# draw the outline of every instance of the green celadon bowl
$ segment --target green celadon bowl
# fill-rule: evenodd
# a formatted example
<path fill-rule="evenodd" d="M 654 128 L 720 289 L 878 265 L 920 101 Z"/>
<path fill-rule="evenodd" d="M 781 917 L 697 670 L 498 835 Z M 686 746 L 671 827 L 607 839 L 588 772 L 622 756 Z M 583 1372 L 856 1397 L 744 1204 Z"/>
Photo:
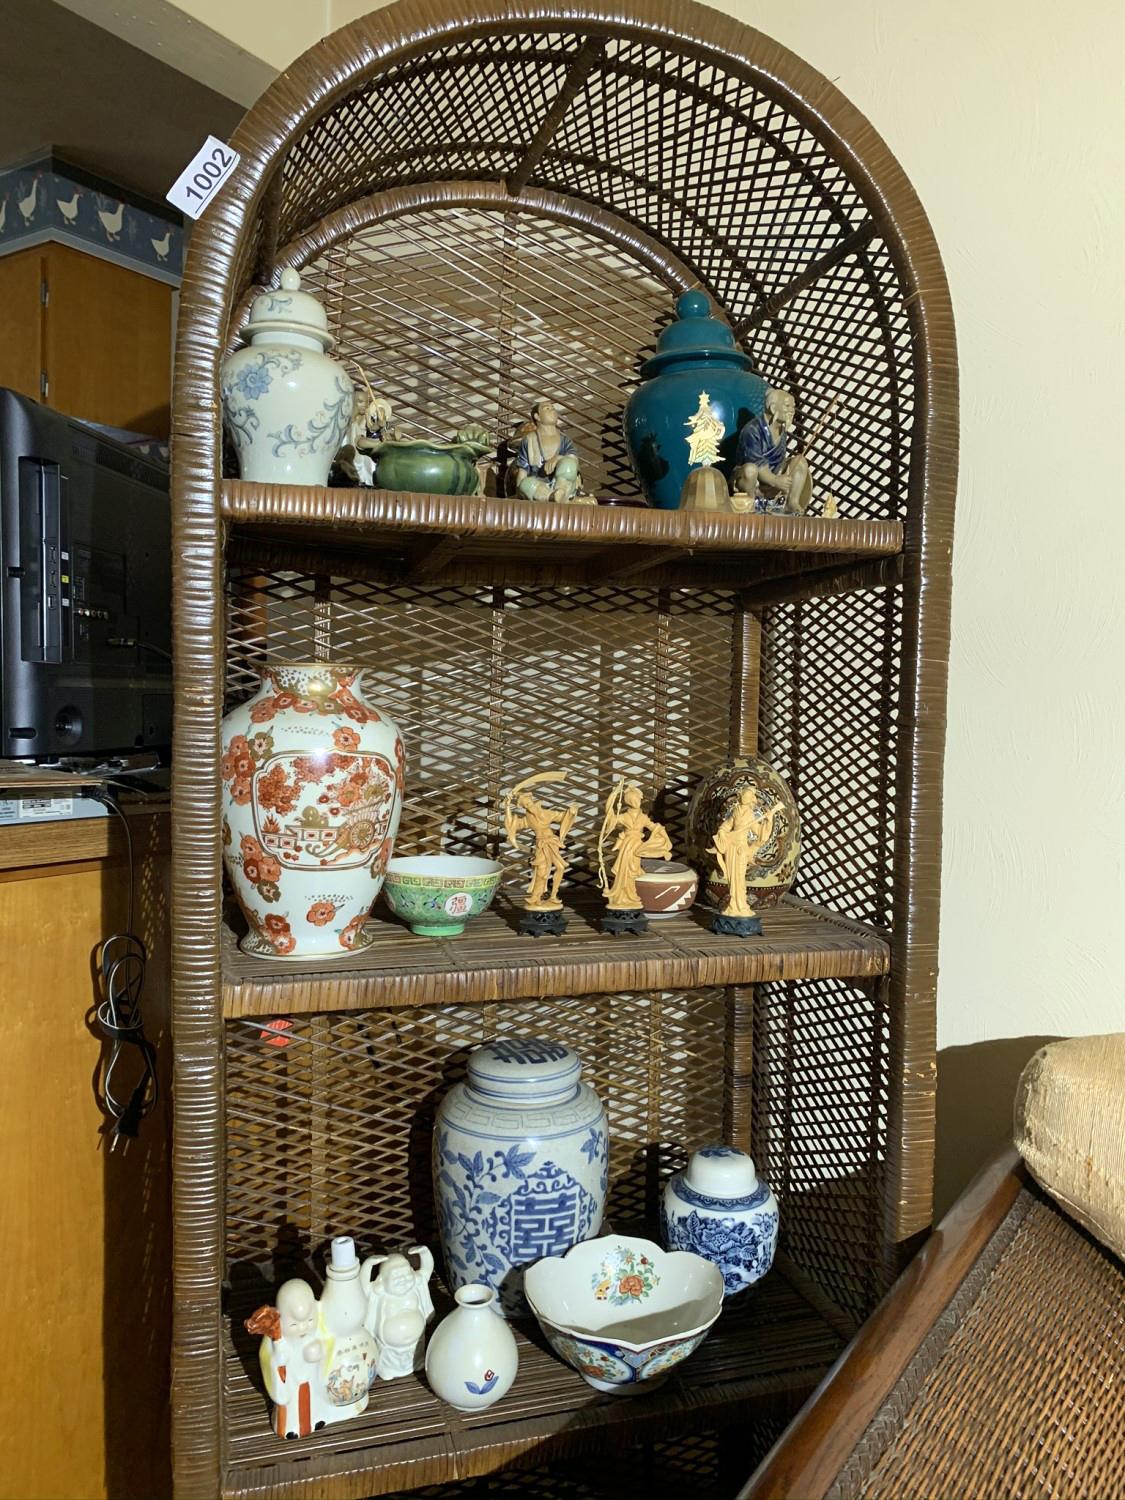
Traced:
<path fill-rule="evenodd" d="M 468 495 L 476 492 L 479 477 L 476 462 L 481 450 L 464 443 L 439 443 L 422 440 L 387 440 L 380 444 L 375 454 L 375 483 L 377 487 L 388 490 L 437 494 Z"/>
<path fill-rule="evenodd" d="M 450 937 L 463 932 L 466 922 L 488 909 L 500 882 L 503 867 L 497 861 L 478 857 L 442 855 L 419 855 L 392 858 L 389 862 L 383 887 L 383 895 L 392 912 L 406 922 L 415 934 L 432 937 Z"/>

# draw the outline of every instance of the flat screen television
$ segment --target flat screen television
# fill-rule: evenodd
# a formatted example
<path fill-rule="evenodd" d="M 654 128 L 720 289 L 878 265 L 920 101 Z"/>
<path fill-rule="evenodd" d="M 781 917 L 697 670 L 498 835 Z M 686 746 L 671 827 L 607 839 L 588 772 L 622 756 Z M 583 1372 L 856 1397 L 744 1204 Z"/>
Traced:
<path fill-rule="evenodd" d="M 0 389 L 0 642 L 2 661 L 0 756 L 49 763 L 60 758 L 101 757 L 170 748 L 172 714 L 170 507 L 167 463 L 161 461 L 156 443 L 143 447 L 109 431 L 66 417 L 9 390 Z"/>

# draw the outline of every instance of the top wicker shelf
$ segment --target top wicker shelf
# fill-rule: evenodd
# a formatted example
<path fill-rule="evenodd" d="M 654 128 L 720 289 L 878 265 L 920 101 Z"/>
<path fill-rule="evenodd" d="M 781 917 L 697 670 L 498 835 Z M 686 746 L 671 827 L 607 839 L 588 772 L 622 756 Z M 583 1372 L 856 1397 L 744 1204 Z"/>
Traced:
<path fill-rule="evenodd" d="M 621 507 L 554 506 L 517 499 L 435 495 L 364 489 L 322 489 L 227 480 L 222 485 L 222 515 L 258 545 L 345 551 L 354 564 L 357 552 L 370 554 L 372 565 L 406 579 L 489 575 L 514 582 L 615 581 L 637 577 L 647 584 L 741 588 L 810 572 L 829 576 L 852 571 L 854 587 L 878 582 L 877 570 L 902 551 L 902 523 L 886 520 L 669 511 Z"/>

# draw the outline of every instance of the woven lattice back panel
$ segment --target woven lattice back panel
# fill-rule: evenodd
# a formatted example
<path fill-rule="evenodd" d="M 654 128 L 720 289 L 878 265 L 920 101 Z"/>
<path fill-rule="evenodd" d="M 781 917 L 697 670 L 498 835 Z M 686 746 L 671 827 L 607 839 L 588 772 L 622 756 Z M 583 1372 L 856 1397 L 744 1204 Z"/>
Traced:
<path fill-rule="evenodd" d="M 570 851 L 572 881 L 590 883 L 601 804 L 619 774 L 637 782 L 681 849 L 687 805 L 697 779 L 730 749 L 737 616 L 733 595 L 604 587 L 529 590 L 397 585 L 302 574 L 233 570 L 228 605 L 228 693 L 235 700 L 257 686 L 256 667 L 265 656 L 293 660 L 332 659 L 369 666 L 368 694 L 391 712 L 403 734 L 408 756 L 408 794 L 397 844 L 399 851 L 477 853 L 506 859 L 513 881 L 526 880 L 526 860 L 501 847 L 500 795 L 529 773 L 562 768 L 570 778 L 559 794 L 580 804 Z"/>
<path fill-rule="evenodd" d="M 622 1225 L 653 1218 L 663 1178 L 684 1165 L 691 1148 L 723 1135 L 725 1004 L 721 990 L 696 990 L 358 1013 L 295 1017 L 283 1045 L 257 1021 L 232 1022 L 226 1027 L 227 1256 L 233 1279 L 239 1279 L 238 1264 L 274 1257 L 292 1265 L 338 1233 L 354 1234 L 367 1246 L 392 1247 L 404 1242 L 436 1243 L 430 1164 L 431 1125 L 438 1100 L 463 1074 L 468 1049 L 499 1035 L 546 1035 L 574 1047 L 608 1111 L 611 1143 L 609 1217 Z"/>
<path fill-rule="evenodd" d="M 339 241 L 305 268 L 306 284 L 324 298 L 339 357 L 365 370 L 376 389 L 391 401 L 397 430 L 403 435 L 446 440 L 467 421 L 482 424 L 497 443 L 507 439 L 540 397 L 551 396 L 582 458 L 584 483 L 595 493 L 634 493 L 637 486 L 622 439 L 622 406 L 640 365 L 671 311 L 670 291 L 629 257 L 586 229 L 527 214 L 431 209 L 390 219 Z"/>
<path fill-rule="evenodd" d="M 794 893 L 852 917 L 884 927 L 892 926 L 892 862 L 894 839 L 894 787 L 902 627 L 902 589 L 892 587 L 780 605 L 765 611 L 761 636 L 759 745 L 762 753 L 788 779 L 802 814 L 802 855 Z"/>
<path fill-rule="evenodd" d="M 782 1202 L 783 1246 L 842 1312 L 861 1323 L 886 1288 L 887 1268 L 881 1244 L 880 1215 L 885 1183 L 890 1077 L 890 1028 L 884 989 L 873 986 L 861 989 L 845 980 L 825 979 L 797 983 L 759 985 L 754 994 L 753 1139 L 754 1157 Z"/>

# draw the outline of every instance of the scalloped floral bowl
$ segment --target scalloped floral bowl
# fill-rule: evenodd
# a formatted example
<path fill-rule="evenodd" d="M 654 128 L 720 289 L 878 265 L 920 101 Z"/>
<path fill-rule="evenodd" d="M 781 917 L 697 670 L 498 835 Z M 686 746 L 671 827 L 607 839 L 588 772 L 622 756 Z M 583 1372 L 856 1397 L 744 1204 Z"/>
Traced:
<path fill-rule="evenodd" d="M 499 862 L 480 857 L 441 855 L 394 856 L 387 865 L 383 891 L 388 907 L 419 935 L 434 937 L 449 937 L 461 933 L 470 918 L 481 914 L 488 908 L 500 883 L 503 868 Z"/>
<path fill-rule="evenodd" d="M 552 1349 L 598 1391 L 631 1394 L 653 1388 L 698 1348 L 723 1307 L 723 1277 L 714 1264 L 691 1252 L 667 1252 L 646 1239 L 610 1235 L 580 1243 L 563 1256 L 540 1259 L 525 1273 L 525 1295 Z"/>

